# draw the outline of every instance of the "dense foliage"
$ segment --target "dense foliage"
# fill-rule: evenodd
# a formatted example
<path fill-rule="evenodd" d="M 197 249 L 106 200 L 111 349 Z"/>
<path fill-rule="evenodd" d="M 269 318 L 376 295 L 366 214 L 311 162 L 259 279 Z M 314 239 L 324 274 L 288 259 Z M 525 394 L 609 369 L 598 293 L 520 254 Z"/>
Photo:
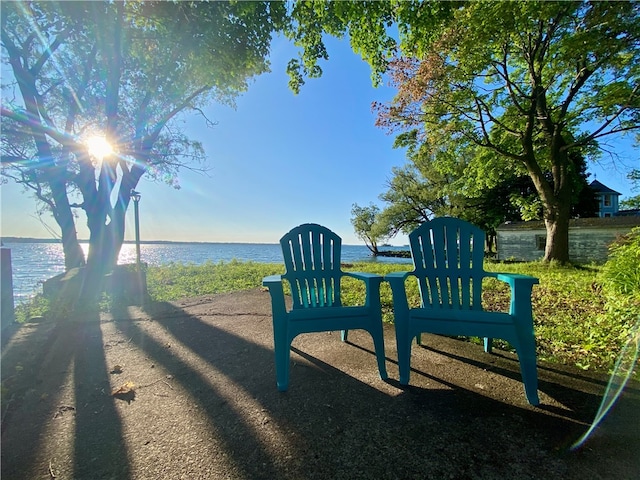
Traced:
<path fill-rule="evenodd" d="M 640 300 L 640 226 L 632 230 L 629 234 L 625 235 L 620 238 L 610 246 L 609 258 L 604 266 L 602 274 L 605 289 L 608 293 L 628 295 L 635 297 Z"/>
<path fill-rule="evenodd" d="M 402 131 L 400 139 L 406 145 L 411 142 L 431 160 L 443 155 L 452 160 L 447 171 L 454 172 L 462 160 L 472 163 L 465 167 L 463 184 L 457 186 L 457 194 L 466 195 L 495 187 L 507 175 L 529 175 L 540 201 L 547 230 L 545 260 L 568 262 L 568 228 L 576 173 L 575 152 L 590 158 L 596 155 L 604 138 L 640 130 L 640 6 L 639 2 L 553 1 L 501 2 L 497 1 L 447 2 L 324 2 L 299 2 L 292 12 L 297 24 L 294 39 L 305 51 L 292 70 L 294 84 L 299 87 L 301 76 L 320 76 L 318 60 L 328 58 L 321 33 L 348 36 L 354 50 L 371 63 L 374 80 L 378 82 L 389 66 L 393 85 L 399 90 L 391 105 L 380 105 L 380 125 Z"/>
<path fill-rule="evenodd" d="M 378 197 L 385 203 L 383 211 L 376 211 L 368 230 L 370 236 L 374 233 L 381 238 L 393 237 L 400 232 L 407 234 L 429 219 L 440 216 L 453 216 L 470 222 L 487 232 L 487 252 L 494 252 L 497 226 L 506 221 L 541 220 L 543 216 L 543 207 L 531 178 L 526 175 L 504 173 L 501 180 L 491 188 L 470 190 L 466 185 L 468 168 L 473 164 L 473 160 L 462 152 L 449 151 L 440 153 L 434 157 L 425 154 L 420 147 L 417 151 L 409 147 L 407 164 L 401 167 L 394 167 L 386 191 Z M 588 184 L 585 159 L 575 154 L 575 170 L 571 184 L 571 218 L 597 216 L 598 205 L 595 192 Z M 552 172 L 546 172 L 545 176 L 552 183 Z"/>
<path fill-rule="evenodd" d="M 478 192 L 495 186 L 508 174 L 518 173 L 530 176 L 540 201 L 547 230 L 545 260 L 568 261 L 568 225 L 577 167 L 575 153 L 596 153 L 599 141 L 609 135 L 622 134 L 639 128 L 640 94 L 640 72 L 637 65 L 640 60 L 640 14 L 637 4 L 627 2 L 468 2 L 439 27 L 435 27 L 433 39 L 421 42 L 421 55 L 416 57 L 399 56 L 392 62 L 391 75 L 399 92 L 391 105 L 381 106 L 380 123 L 389 128 L 407 131 L 417 150 L 437 161 L 440 155 L 453 151 L 454 167 L 464 158 L 467 163 L 460 191 Z"/>
<path fill-rule="evenodd" d="M 208 101 L 230 102 L 246 89 L 250 79 L 269 70 L 268 57 L 272 36 L 281 31 L 300 48 L 300 56 L 289 63 L 292 90 L 298 91 L 306 77 L 319 77 L 322 71 L 318 61 L 330 58 L 323 42 L 326 34 L 348 38 L 354 51 L 371 64 L 374 83 L 379 84 L 389 67 L 400 92 L 392 105 L 380 106 L 380 125 L 408 130 L 400 141 L 413 143 L 431 159 L 443 154 L 453 160 L 445 173 L 456 173 L 458 179 L 448 197 L 477 198 L 477 194 L 497 185 L 504 174 L 529 175 L 543 208 L 548 234 L 546 259 L 568 260 L 568 221 L 577 164 L 571 153 L 591 154 L 603 137 L 639 129 L 640 16 L 638 2 L 426 2 L 418 1 L 363 2 L 163 2 L 3 2 L 2 7 L 2 62 L 10 75 L 3 75 L 2 108 L 2 172 L 32 191 L 44 207 L 51 210 L 60 228 L 67 269 L 86 263 L 76 237 L 76 221 L 85 217 L 90 231 L 91 247 L 87 263 L 97 268 L 113 266 L 124 235 L 124 217 L 133 190 L 143 174 L 174 184 L 180 167 L 198 168 L 205 155 L 200 144 L 183 133 L 176 121 L 183 112 L 199 112 Z M 107 161 L 91 156 L 82 136 L 101 130 L 118 152 Z M 465 210 L 483 211 L 484 207 L 464 205 Z"/>
<path fill-rule="evenodd" d="M 282 28 L 286 6 L 280 2 L 209 2 L 121 1 L 35 2 L 20 1 L 2 3 L 2 101 L 2 174 L 24 186 L 55 219 L 60 229 L 67 269 L 84 265 L 100 274 L 114 266 L 124 237 L 124 220 L 131 196 L 142 175 L 180 187 L 175 175 L 183 167 L 200 170 L 206 157 L 200 143 L 186 134 L 179 120 L 182 113 L 202 114 L 202 107 L 212 101 L 232 103 L 236 96 L 247 89 L 251 78 L 269 70 L 268 56 L 273 33 Z M 90 247 L 87 260 L 77 241 L 76 222 L 86 220 L 90 235 Z M 93 154 L 89 145 L 92 135 L 102 135 L 115 153 Z"/>
<path fill-rule="evenodd" d="M 357 237 L 362 240 L 374 256 L 379 254 L 378 244 L 389 236 L 384 228 L 379 221 L 380 209 L 375 205 L 371 204 L 364 207 L 354 204 L 351 211 L 351 222 Z"/>

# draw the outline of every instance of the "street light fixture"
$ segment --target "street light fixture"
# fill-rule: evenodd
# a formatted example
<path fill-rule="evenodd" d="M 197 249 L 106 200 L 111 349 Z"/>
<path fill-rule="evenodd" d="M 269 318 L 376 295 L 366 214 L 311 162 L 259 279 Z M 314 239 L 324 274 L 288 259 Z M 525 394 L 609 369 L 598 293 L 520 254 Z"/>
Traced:
<path fill-rule="evenodd" d="M 139 218 L 139 202 L 141 198 L 141 194 L 133 189 L 130 192 L 130 196 L 134 203 L 135 232 L 136 252 L 136 264 L 137 270 L 140 270 L 141 253 L 140 246 L 140 241 Z"/>

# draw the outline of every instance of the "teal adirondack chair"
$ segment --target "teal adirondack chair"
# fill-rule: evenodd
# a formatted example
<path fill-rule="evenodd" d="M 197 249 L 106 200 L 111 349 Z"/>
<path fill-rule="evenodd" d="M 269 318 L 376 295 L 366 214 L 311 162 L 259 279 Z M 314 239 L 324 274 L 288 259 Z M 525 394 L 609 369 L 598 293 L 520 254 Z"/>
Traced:
<path fill-rule="evenodd" d="M 492 338 L 502 338 L 514 347 L 519 357 L 522 379 L 529 404 L 539 405 L 535 343 L 531 302 L 532 287 L 539 282 L 537 278 L 524 275 L 488 272 L 483 269 L 485 236 L 482 230 L 465 221 L 449 217 L 441 217 L 424 223 L 409 235 L 414 268 L 412 272 L 395 272 L 384 276 L 392 287 L 400 383 L 409 384 L 411 348 L 413 338 L 421 345 L 421 333 L 426 332 L 435 334 L 484 337 L 484 351 L 491 352 Z M 510 312 L 488 312 L 482 309 L 482 280 L 487 277 L 494 277 L 509 284 L 511 296 Z M 410 308 L 407 300 L 405 282 L 408 276 L 416 277 L 422 304 L 417 308 Z"/>
<path fill-rule="evenodd" d="M 302 224 L 284 235 L 280 241 L 285 265 L 285 274 L 268 276 L 263 279 L 263 285 L 268 287 L 271 298 L 273 321 L 277 387 L 281 391 L 288 390 L 291 343 L 298 334 L 340 330 L 342 341 L 347 341 L 348 329 L 363 329 L 369 332 L 373 339 L 380 377 L 385 380 L 387 376 L 385 363 L 384 342 L 379 290 L 383 278 L 379 275 L 357 272 L 343 272 L 340 265 L 341 238 L 326 227 L 315 224 Z M 364 306 L 342 306 L 340 295 L 341 277 L 352 277 L 363 281 L 366 287 L 366 297 Z M 283 289 L 283 280 L 287 281 L 291 288 L 292 308 L 287 311 Z"/>

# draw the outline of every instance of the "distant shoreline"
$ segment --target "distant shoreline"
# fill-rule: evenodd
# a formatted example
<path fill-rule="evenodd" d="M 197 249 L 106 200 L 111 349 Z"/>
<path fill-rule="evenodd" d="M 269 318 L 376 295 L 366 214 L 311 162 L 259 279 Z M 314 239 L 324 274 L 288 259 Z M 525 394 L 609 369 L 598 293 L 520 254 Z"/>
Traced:
<path fill-rule="evenodd" d="M 196 245 L 223 244 L 254 245 L 278 245 L 278 243 L 250 242 L 235 242 L 213 241 L 180 241 L 158 240 L 141 240 L 140 245 L 187 245 L 191 244 Z M 13 237 L 7 236 L 5 237 L 0 237 L 0 239 L 3 245 L 9 243 L 40 243 L 61 244 L 61 239 L 44 239 L 28 237 Z M 397 246 L 392 245 L 384 248 L 408 248 L 408 246 L 395 245 Z M 123 244 L 135 244 L 135 240 L 125 240 Z M 361 244 L 356 244 L 352 245 L 342 244 L 346 246 L 366 246 Z M 89 243 L 89 240 L 82 240 L 81 238 L 80 243 Z"/>
<path fill-rule="evenodd" d="M 236 242 L 196 241 L 179 241 L 157 240 L 141 240 L 140 245 L 147 244 L 204 244 L 202 245 L 211 244 L 244 244 L 267 245 L 276 245 L 277 243 L 268 243 Z M 45 243 L 60 244 L 62 243 L 60 239 L 43 239 L 27 237 L 7 237 L 9 236 L 0 238 L 3 244 L 8 243 Z M 136 244 L 135 240 L 125 240 L 123 244 Z M 89 239 L 80 239 L 78 243 L 89 243 Z"/>

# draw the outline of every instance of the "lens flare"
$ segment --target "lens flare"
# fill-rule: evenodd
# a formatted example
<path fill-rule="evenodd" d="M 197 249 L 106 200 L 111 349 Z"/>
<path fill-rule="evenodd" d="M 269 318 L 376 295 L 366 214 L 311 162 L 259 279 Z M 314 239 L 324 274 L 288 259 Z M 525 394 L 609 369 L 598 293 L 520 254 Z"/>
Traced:
<path fill-rule="evenodd" d="M 582 446 L 595 430 L 619 398 L 628 382 L 632 376 L 640 355 L 640 316 L 632 329 L 628 340 L 618 356 L 615 366 L 599 408 L 591 425 L 585 433 L 572 445 L 571 449 L 575 450 Z"/>
<path fill-rule="evenodd" d="M 101 159 L 110 156 L 113 152 L 113 148 L 104 136 L 94 136 L 87 139 L 86 144 L 87 145 L 89 154 L 96 158 Z"/>

